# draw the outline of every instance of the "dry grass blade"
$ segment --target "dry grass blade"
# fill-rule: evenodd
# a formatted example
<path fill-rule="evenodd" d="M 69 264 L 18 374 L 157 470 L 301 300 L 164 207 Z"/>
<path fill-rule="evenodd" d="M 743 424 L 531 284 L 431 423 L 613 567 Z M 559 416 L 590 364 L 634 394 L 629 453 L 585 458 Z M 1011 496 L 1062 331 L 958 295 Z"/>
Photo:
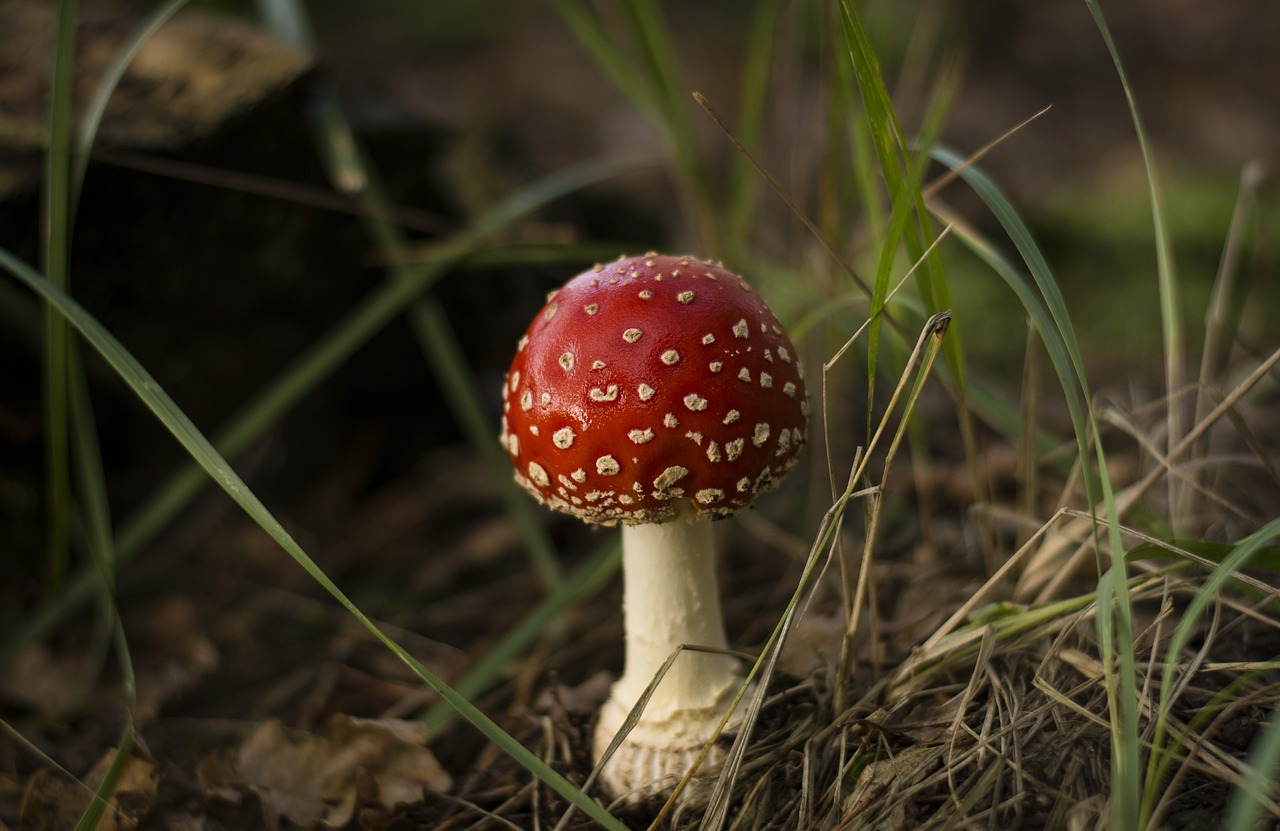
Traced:
<path fill-rule="evenodd" d="M 829 373 L 854 344 L 869 328 L 871 320 L 864 321 L 836 352 L 823 364 L 822 371 L 823 421 L 824 434 L 830 435 L 830 427 L 828 416 L 829 410 L 825 403 L 829 400 L 828 377 Z M 886 304 L 898 293 L 925 260 L 951 231 L 952 226 L 947 224 L 920 258 L 919 257 L 888 293 L 885 300 Z M 826 441 L 825 446 L 827 453 L 826 459 L 832 498 L 836 498 L 837 492 L 834 463 L 831 455 L 831 443 Z"/>
<path fill-rule="evenodd" d="M 936 647 L 941 640 L 953 631 L 962 622 L 982 603 L 995 592 L 1009 575 L 1021 566 L 1022 560 L 1034 551 L 1040 540 L 1060 518 L 1068 513 L 1067 509 L 1061 509 L 1045 523 L 977 590 L 962 604 L 951 615 L 921 646 L 921 651 L 928 651 Z"/>
<path fill-rule="evenodd" d="M 694 91 L 693 98 L 708 114 L 740 153 L 745 157 L 783 202 L 790 211 L 805 227 L 846 275 L 850 277 L 869 298 L 872 293 L 871 288 L 801 207 L 792 199 L 786 190 L 753 155 L 741 142 L 707 99 L 701 93 Z"/>
<path fill-rule="evenodd" d="M 327 189 L 281 179 L 141 153 L 100 147 L 92 153 L 94 161 L 183 181 L 286 201 L 319 209 L 357 216 L 367 213 L 355 199 Z M 442 234 L 451 230 L 451 223 L 444 217 L 411 206 L 388 205 L 389 218 L 407 229 L 427 233 Z"/>
<path fill-rule="evenodd" d="M 936 647 L 919 650 L 896 674 L 883 695 L 890 705 L 865 720 L 880 731 L 878 759 L 863 770 L 853 797 L 844 804 L 857 818 L 846 817 L 845 828 L 898 827 L 916 816 L 920 827 L 947 827 L 958 818 L 1001 826 L 1064 827 L 1105 810 L 1089 798 L 1107 789 L 1106 749 L 1109 724 L 1106 678 L 1089 628 L 1078 625 L 1092 616 L 1092 596 L 1086 596 L 1074 615 L 1064 606 L 1008 614 L 989 623 L 931 641 Z M 1205 656 L 1222 649 L 1227 626 L 1276 629 L 1276 623 L 1260 622 L 1232 604 L 1223 603 L 1220 625 L 1204 624 L 1202 645 L 1183 670 L 1166 722 L 1184 754 L 1177 791 L 1168 793 L 1166 808 L 1223 799 L 1243 776 L 1225 719 L 1201 719 L 1213 690 L 1252 674 L 1251 707 L 1275 706 L 1280 688 L 1257 679 L 1258 663 L 1209 661 Z M 1196 583 L 1154 576 L 1134 578 L 1129 590 L 1136 608 L 1160 607 L 1171 594 L 1184 597 L 1196 590 Z M 1160 669 L 1158 626 L 1140 638 L 1138 658 L 1155 670 Z M 1140 712 L 1149 729 L 1158 715 L 1151 688 L 1140 697 Z M 941 799 L 952 806 L 934 819 L 918 811 Z"/>
<path fill-rule="evenodd" d="M 1078 518 L 1047 538 L 1019 578 L 1014 597 L 1021 599 L 1034 597 L 1036 602 L 1044 602 L 1057 595 L 1093 552 L 1089 539 L 1093 531 L 1092 521 Z M 1220 403 L 1195 424 L 1169 452 L 1162 462 L 1138 480 L 1117 493 L 1115 499 L 1121 519 L 1168 473 L 1169 465 L 1180 459 L 1220 420 L 1237 407 L 1243 398 L 1280 363 L 1280 350 L 1276 350 L 1256 367 L 1225 396 Z M 1096 508 L 1096 515 L 1100 520 L 1107 518 L 1101 508 Z"/>
<path fill-rule="evenodd" d="M 986 144 L 973 153 L 959 166 L 948 171 L 921 189 L 921 196 L 926 199 L 931 199 L 956 180 L 967 170 L 975 166 L 990 153 L 1049 112 L 1053 106 L 1046 106 Z"/>
<path fill-rule="evenodd" d="M 794 822 L 797 814 L 773 810 L 782 786 L 790 795 L 787 802 L 812 820 L 807 827 L 823 827 L 833 804 L 830 797 L 834 773 L 842 767 L 847 729 L 868 707 L 862 701 L 851 710 L 833 711 L 832 702 L 849 696 L 843 688 L 850 679 L 842 672 L 803 681 L 778 673 L 779 658 L 797 622 L 804 616 L 814 589 L 832 560 L 843 514 L 850 500 L 879 493 L 880 487 L 856 488 L 867 477 L 868 458 L 861 454 L 852 469 L 845 489 L 827 513 L 811 547 L 804 571 L 787 607 L 742 687 L 753 691 L 700 827 L 707 830 L 725 827 L 732 811 L 734 827 L 776 828 Z M 949 318 L 938 314 L 926 324 L 869 449 L 874 450 L 887 440 L 885 468 L 889 467 L 903 436 L 902 424 L 913 410 L 924 381 L 929 375 Z M 652 822 L 655 828 L 671 819 L 678 827 L 686 821 L 678 793 L 691 779 L 686 776 Z M 639 717 L 651 691 L 666 670 L 664 666 L 631 713 L 628 726 Z M 626 725 L 605 753 L 606 760 L 626 733 Z M 898 430 L 891 431 L 894 418 L 899 420 Z M 565 827 L 569 816 L 563 816 L 559 827 Z M 805 760 L 799 765 L 791 763 L 797 758 Z M 594 771 L 584 787 L 594 781 Z M 545 738 L 549 746 L 557 739 Z"/>

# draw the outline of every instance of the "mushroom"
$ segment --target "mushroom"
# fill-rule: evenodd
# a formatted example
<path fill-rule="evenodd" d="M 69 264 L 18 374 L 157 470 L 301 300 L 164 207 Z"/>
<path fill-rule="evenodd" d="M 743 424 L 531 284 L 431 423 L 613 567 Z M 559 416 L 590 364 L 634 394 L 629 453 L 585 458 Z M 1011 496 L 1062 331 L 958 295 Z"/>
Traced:
<path fill-rule="evenodd" d="M 710 520 L 730 516 L 776 485 L 795 463 L 806 436 L 808 407 L 803 374 L 793 345 L 767 304 L 743 279 L 721 266 L 694 258 L 649 254 L 594 267 L 552 293 L 521 339 L 505 382 L 501 439 L 515 466 L 515 479 L 540 502 L 595 524 L 622 525 L 626 664 L 600 714 L 593 742 L 597 761 L 670 654 L 683 643 L 725 649 L 727 644 L 719 603 Z M 721 720 L 742 681 L 737 660 L 727 654 L 685 650 L 662 679 L 639 720 L 601 774 L 607 791 L 633 802 L 668 791 L 687 771 Z M 701 769 L 709 775 L 719 766 L 723 751 L 710 754 Z"/>

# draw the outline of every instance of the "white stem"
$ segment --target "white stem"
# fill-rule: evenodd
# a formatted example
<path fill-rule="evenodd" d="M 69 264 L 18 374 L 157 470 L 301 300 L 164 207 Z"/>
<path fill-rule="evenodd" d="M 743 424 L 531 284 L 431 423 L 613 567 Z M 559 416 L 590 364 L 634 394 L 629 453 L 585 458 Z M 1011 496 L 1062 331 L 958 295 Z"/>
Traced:
<path fill-rule="evenodd" d="M 717 587 L 711 521 L 683 515 L 668 523 L 623 526 L 624 616 L 626 639 L 626 667 L 602 708 L 594 732 L 594 757 L 598 761 L 668 657 L 683 643 L 723 649 L 726 645 Z M 738 661 L 729 655 L 682 650 L 659 683 L 638 721 L 600 774 L 605 791 L 631 802 L 666 793 L 689 770 L 725 713 L 739 685 Z M 713 776 L 723 763 L 724 751 L 715 747 L 703 763 L 702 776 Z M 709 790 L 697 783 L 682 793 L 685 802 L 703 802 Z"/>
<path fill-rule="evenodd" d="M 683 517 L 663 524 L 628 525 L 623 527 L 624 619 L 626 638 L 626 671 L 614 686 L 611 704 L 630 709 L 651 682 L 671 653 L 681 644 L 695 644 L 724 649 L 727 643 L 721 613 L 716 577 L 713 537 L 710 520 Z M 642 723 L 667 721 L 677 712 L 721 709 L 738 683 L 737 661 L 730 656 L 686 650 L 679 655 L 659 685 L 642 718 Z"/>

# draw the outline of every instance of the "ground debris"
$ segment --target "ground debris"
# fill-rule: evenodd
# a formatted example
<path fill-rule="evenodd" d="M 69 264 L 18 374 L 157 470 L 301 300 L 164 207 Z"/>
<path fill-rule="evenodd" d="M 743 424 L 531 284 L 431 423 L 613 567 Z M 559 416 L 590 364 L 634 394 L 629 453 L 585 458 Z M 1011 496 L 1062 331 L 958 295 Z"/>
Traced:
<path fill-rule="evenodd" d="M 264 720 L 232 755 L 214 753 L 200 764 L 199 777 L 209 799 L 236 806 L 255 801 L 260 805 L 264 826 L 273 831 L 284 821 L 307 828 L 340 828 L 348 824 L 360 809 L 377 804 L 388 808 L 421 801 L 424 789 L 447 791 L 453 782 L 426 747 L 426 731 L 418 722 L 389 719 L 363 719 L 336 714 L 316 734 L 289 730 L 277 719 Z"/>
<path fill-rule="evenodd" d="M 82 782 L 78 781 L 64 770 L 51 766 L 43 768 L 30 777 L 26 784 L 17 831 L 59 831 L 74 827 L 86 809 L 118 753 L 113 747 L 102 757 Z M 134 756 L 128 759 L 101 818 L 96 826 L 97 831 L 132 831 L 145 819 L 155 802 L 157 791 L 157 780 L 154 762 Z"/>
<path fill-rule="evenodd" d="M 859 776 L 855 789 L 845 802 L 844 808 L 846 820 L 854 818 L 873 802 L 885 800 L 900 790 L 905 790 L 931 774 L 942 763 L 946 748 L 939 746 L 930 747 L 912 746 L 893 756 L 875 761 L 865 767 Z M 893 807 L 885 819 L 886 827 L 906 827 L 906 802 L 889 800 Z"/>

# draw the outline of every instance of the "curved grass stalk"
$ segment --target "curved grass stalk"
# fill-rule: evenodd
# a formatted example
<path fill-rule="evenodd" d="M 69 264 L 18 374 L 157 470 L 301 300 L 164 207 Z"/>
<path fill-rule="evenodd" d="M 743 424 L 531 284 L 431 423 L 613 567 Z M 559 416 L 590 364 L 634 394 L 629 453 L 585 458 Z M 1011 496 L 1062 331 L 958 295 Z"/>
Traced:
<path fill-rule="evenodd" d="M 432 258 L 416 260 L 406 279 L 385 281 L 274 378 L 260 393 L 245 403 L 211 439 L 223 457 L 235 458 L 387 324 L 406 309 L 415 297 L 443 277 L 454 264 L 482 248 L 489 236 L 546 203 L 581 187 L 648 161 L 623 159 L 590 162 L 552 174 L 515 194 L 437 250 Z M 117 526 L 113 564 L 117 568 L 130 560 L 186 507 L 207 485 L 209 480 L 193 462 L 166 478 L 146 500 Z M 0 641 L 0 670 L 10 665 L 23 648 L 44 637 L 91 596 L 97 580 L 92 567 L 78 571 L 59 594 L 46 600 Z M 527 546 L 536 546 L 528 528 L 522 528 Z M 530 520 L 527 525 L 536 529 L 537 522 Z M 520 491 L 521 505 L 528 501 Z"/>
<path fill-rule="evenodd" d="M 169 0 L 148 14 L 141 25 L 115 54 L 100 79 L 81 119 L 71 151 L 71 169 L 69 185 L 69 207 L 72 225 L 87 170 L 90 154 L 109 101 L 125 72 L 145 43 L 190 0 Z"/>
<path fill-rule="evenodd" d="M 971 233 L 960 233 L 968 246 L 1000 275 L 1022 302 L 1046 348 L 1063 390 L 1076 436 L 1078 456 L 1086 474 L 1083 481 L 1091 510 L 1102 504 L 1107 516 L 1119 516 L 1100 435 L 1089 427 L 1096 421 L 1090 403 L 1084 363 L 1066 305 L 1048 264 L 1016 210 L 994 183 L 975 167 L 964 168 L 964 159 L 950 150 L 935 147 L 934 157 L 955 171 L 978 194 L 1012 240 L 1027 267 L 1035 287 L 992 246 Z M 1097 588 L 1097 625 L 1103 668 L 1107 676 L 1112 736 L 1112 785 L 1111 808 L 1113 824 L 1120 828 L 1137 828 L 1140 814 L 1141 776 L 1139 757 L 1137 685 L 1132 616 L 1118 522 L 1107 523 L 1106 540 L 1112 555 L 1109 566 L 1103 559 L 1097 519 L 1091 523 L 1099 577 Z M 1091 457 L 1098 468 L 1091 473 Z"/>
<path fill-rule="evenodd" d="M 621 823 L 498 726 L 491 719 L 440 679 L 385 633 L 347 597 L 281 525 L 222 456 L 135 358 L 86 310 L 33 269 L 8 252 L 0 248 L 0 265 L 38 294 L 90 343 L 201 467 L 274 541 L 386 648 L 504 752 L 601 825 L 614 831 L 626 831 Z"/>
<path fill-rule="evenodd" d="M 469 697 L 485 691 L 501 673 L 538 638 L 542 636 L 570 606 L 602 588 L 618 571 L 621 560 L 621 542 L 616 539 L 599 547 L 575 572 L 569 574 L 560 590 L 549 594 L 524 618 L 484 654 L 453 687 L 461 695 Z M 457 711 L 445 702 L 440 702 L 427 710 L 421 717 L 429 735 L 434 735 L 453 722 L 458 715 Z"/>
<path fill-rule="evenodd" d="M 1169 398 L 1168 411 L 1167 448 L 1178 445 L 1186 429 L 1182 407 L 1172 399 L 1184 387 L 1186 372 L 1184 360 L 1184 335 L 1180 305 L 1180 292 L 1163 215 L 1163 203 L 1153 155 L 1147 141 L 1146 133 L 1133 92 L 1110 31 L 1097 0 L 1085 0 L 1111 58 L 1124 93 L 1144 165 L 1150 200 L 1157 268 L 1166 379 L 1166 394 Z M 1181 490 L 1176 479 L 1169 478 L 1170 508 L 1175 517 L 1182 505 Z"/>
<path fill-rule="evenodd" d="M 87 385 L 66 318 L 46 306 L 45 396 L 46 412 L 46 467 L 49 488 L 50 562 L 51 585 L 63 588 L 68 574 L 71 479 L 73 465 L 79 483 L 87 541 L 103 611 L 120 666 L 128 714 L 113 759 L 74 829 L 80 831 L 96 828 L 125 769 L 133 743 L 136 717 L 136 682 L 130 650 L 114 598 L 114 544 L 104 475 Z M 80 135 L 88 137 L 74 165 L 70 150 L 78 1 L 61 0 L 56 17 L 43 200 L 44 268 L 55 288 L 68 291 L 71 237 L 88 151 L 107 100 L 132 55 L 118 57 L 117 64 L 99 86 Z M 133 41 L 139 46 L 148 35 L 144 34 Z"/>
<path fill-rule="evenodd" d="M 845 40 L 880 168 L 890 192 L 891 210 L 881 243 L 871 297 L 867 385 L 868 407 L 873 403 L 881 325 L 891 272 L 899 246 L 904 243 L 913 262 L 924 261 L 920 282 L 926 297 L 941 276 L 938 259 L 924 255 L 933 238 L 921 193 L 921 184 L 928 159 L 928 149 L 935 141 L 954 91 L 954 77 L 945 74 L 931 102 L 922 139 L 925 150 L 912 154 L 907 151 L 905 138 L 880 70 L 879 63 L 855 4 L 846 0 L 840 7 Z M 958 365 L 952 367 L 958 388 L 963 389 L 963 375 Z M 929 309 L 935 311 L 948 308 L 949 304 Z M 909 224 L 914 215 L 917 224 Z M 949 351 L 954 341 L 948 340 Z M 953 356 L 948 350 L 948 362 Z"/>
<path fill-rule="evenodd" d="M 130 758 L 137 715 L 137 687 L 131 653 L 115 599 L 114 566 L 114 546 L 106 488 L 94 420 L 88 395 L 88 385 L 75 354 L 71 352 L 71 414 L 73 458 L 82 499 L 89 550 L 97 579 L 102 609 L 119 664 L 126 705 L 126 717 L 113 759 L 82 816 L 75 827 L 76 831 L 87 831 L 96 828 Z"/>

